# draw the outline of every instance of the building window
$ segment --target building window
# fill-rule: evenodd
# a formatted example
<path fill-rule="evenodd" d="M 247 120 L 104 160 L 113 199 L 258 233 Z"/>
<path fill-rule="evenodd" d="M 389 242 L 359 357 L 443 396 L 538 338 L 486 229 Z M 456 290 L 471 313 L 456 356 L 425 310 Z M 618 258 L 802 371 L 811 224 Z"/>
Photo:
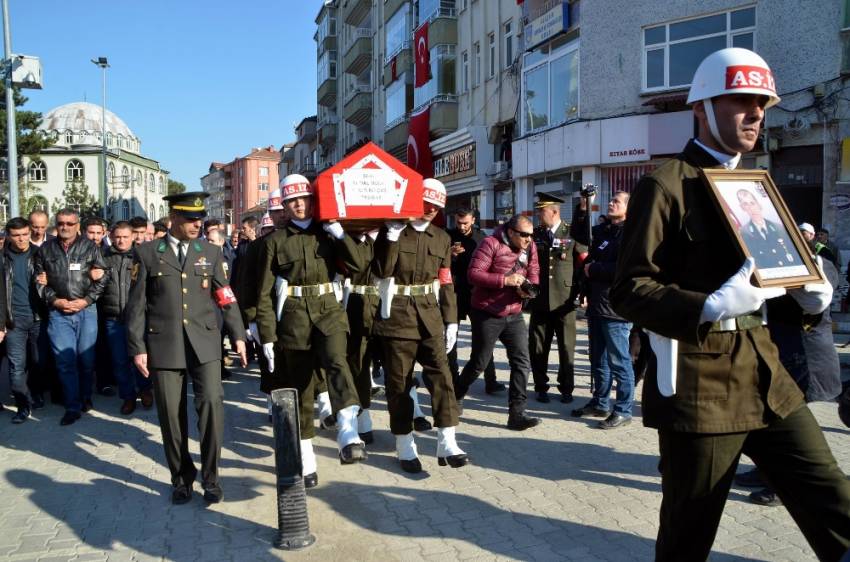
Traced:
<path fill-rule="evenodd" d="M 73 144 L 74 142 L 74 136 L 73 132 L 69 130 L 65 132 L 65 143 L 69 145 Z"/>
<path fill-rule="evenodd" d="M 143 176 L 141 172 L 138 169 L 135 175 L 135 184 L 139 186 L 139 187 L 143 187 Z"/>
<path fill-rule="evenodd" d="M 504 67 L 509 68 L 513 63 L 513 38 L 512 21 L 508 20 L 503 26 L 504 44 Z"/>
<path fill-rule="evenodd" d="M 84 166 L 79 160 L 73 159 L 68 162 L 66 166 L 66 181 L 74 182 L 77 181 L 83 181 L 85 178 Z"/>
<path fill-rule="evenodd" d="M 481 81 L 482 62 L 481 59 L 481 49 L 480 42 L 475 42 L 473 48 L 474 57 L 473 80 L 473 88 L 479 85 Z"/>
<path fill-rule="evenodd" d="M 385 91 L 386 99 L 386 126 L 394 125 L 396 121 L 404 118 L 408 110 L 408 105 L 407 94 L 408 90 L 406 82 L 402 77 L 388 86 Z M 349 147 L 353 142 L 353 131 L 349 131 Z"/>
<path fill-rule="evenodd" d="M 742 9 L 643 29 L 644 57 L 643 89 L 648 91 L 690 86 L 696 68 L 705 57 L 715 51 L 728 47 L 740 47 L 754 50 L 755 24 L 755 7 Z"/>
<path fill-rule="evenodd" d="M 469 91 L 469 55 L 467 51 L 462 52 L 462 83 L 463 91 L 465 92 Z"/>
<path fill-rule="evenodd" d="M 149 184 L 148 188 L 150 192 L 155 192 L 156 189 L 155 178 L 153 174 L 148 175 L 148 180 Z"/>
<path fill-rule="evenodd" d="M 258 186 L 258 190 L 261 191 L 268 191 L 269 187 L 269 184 L 267 183 L 259 183 Z"/>
<path fill-rule="evenodd" d="M 114 183 L 115 175 L 115 167 L 114 165 L 111 161 L 108 165 L 107 170 L 107 180 L 110 184 Z"/>
<path fill-rule="evenodd" d="M 454 45 L 439 45 L 430 49 L 430 68 L 432 79 L 422 86 L 414 89 L 414 107 L 419 107 L 440 96 L 454 96 L 456 92 L 456 58 Z"/>
<path fill-rule="evenodd" d="M 321 55 L 318 61 L 318 84 L 320 85 L 329 79 L 337 79 L 337 52 L 334 50 L 329 50 Z"/>
<path fill-rule="evenodd" d="M 35 161 L 30 164 L 28 170 L 28 180 L 33 181 L 42 182 L 47 181 L 47 169 L 45 163 L 42 161 Z"/>
<path fill-rule="evenodd" d="M 123 166 L 122 169 L 121 175 L 121 179 L 125 187 L 128 183 L 129 185 L 130 178 L 129 171 L 127 167 L 128 166 Z"/>
<path fill-rule="evenodd" d="M 161 175 L 158 179 L 158 184 L 159 190 L 158 188 L 159 193 L 163 195 L 165 194 L 165 190 L 164 181 L 162 176 Z"/>
<path fill-rule="evenodd" d="M 155 206 L 152 204 L 150 204 L 149 209 L 149 214 L 148 219 L 151 221 L 155 220 Z"/>
<path fill-rule="evenodd" d="M 522 96 L 523 132 L 526 133 L 563 123 L 578 118 L 579 114 L 579 49 L 578 41 L 553 47 L 550 45 L 525 55 L 522 86 Z"/>
<path fill-rule="evenodd" d="M 451 17 L 455 16 L 455 0 L 419 0 L 418 5 L 418 17 L 417 21 L 419 25 L 440 16 Z"/>
<path fill-rule="evenodd" d="M 385 24 L 386 44 L 386 56 L 385 60 L 388 64 L 395 55 L 405 48 L 409 44 L 411 33 L 411 17 L 410 4 L 405 2 Z"/>
<path fill-rule="evenodd" d="M 107 131 L 106 135 L 107 145 L 112 146 L 113 144 L 113 137 L 111 133 Z"/>
<path fill-rule="evenodd" d="M 130 216 L 130 205 L 128 200 L 122 198 L 121 205 L 121 214 L 122 220 L 129 220 Z"/>
<path fill-rule="evenodd" d="M 259 167 L 259 177 L 268 177 L 268 171 L 269 171 L 268 167 Z"/>
<path fill-rule="evenodd" d="M 496 49 L 495 34 L 491 32 L 488 36 L 488 55 L 489 57 L 488 78 L 493 78 L 495 75 L 497 65 L 496 58 Z"/>
<path fill-rule="evenodd" d="M 160 205 L 159 208 L 159 216 L 160 218 L 165 217 L 165 210 L 163 205 Z"/>

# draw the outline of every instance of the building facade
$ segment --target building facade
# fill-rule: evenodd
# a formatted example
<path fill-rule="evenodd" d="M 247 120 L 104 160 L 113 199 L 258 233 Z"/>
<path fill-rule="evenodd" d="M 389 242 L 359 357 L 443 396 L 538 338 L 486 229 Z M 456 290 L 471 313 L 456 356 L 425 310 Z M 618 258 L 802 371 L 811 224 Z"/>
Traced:
<path fill-rule="evenodd" d="M 45 114 L 40 129 L 53 136 L 55 143 L 36 157 L 24 155 L 22 159 L 26 173 L 20 178 L 27 201 L 21 201 L 21 209 L 38 208 L 51 212 L 55 202 L 64 198 L 67 190 L 72 187 L 85 189 L 105 207 L 110 220 L 125 220 L 135 216 L 143 216 L 152 221 L 162 217 L 167 213 L 162 197 L 166 194 L 169 173 L 160 166 L 159 162 L 141 154 L 141 141 L 118 116 L 107 110 L 105 114 L 106 128 L 106 166 L 104 166 L 102 143 L 102 107 L 85 102 L 75 102 L 58 107 Z M 103 185 L 104 171 L 106 175 L 108 199 L 104 200 Z"/>
<path fill-rule="evenodd" d="M 222 220 L 228 225 L 238 225 L 244 217 L 251 215 L 258 216 L 263 212 L 267 204 L 270 191 L 279 185 L 278 166 L 281 156 L 279 150 L 273 146 L 253 148 L 249 154 L 235 158 L 227 164 L 211 163 L 208 174 L 201 178 L 202 189 L 211 194 L 210 215 Z"/>
<path fill-rule="evenodd" d="M 222 163 L 212 162 L 209 168 L 208 174 L 201 178 L 201 182 L 202 190 L 210 194 L 210 196 L 207 201 L 208 217 L 220 220 L 224 222 L 226 217 L 226 208 L 225 169 L 227 165 Z"/>

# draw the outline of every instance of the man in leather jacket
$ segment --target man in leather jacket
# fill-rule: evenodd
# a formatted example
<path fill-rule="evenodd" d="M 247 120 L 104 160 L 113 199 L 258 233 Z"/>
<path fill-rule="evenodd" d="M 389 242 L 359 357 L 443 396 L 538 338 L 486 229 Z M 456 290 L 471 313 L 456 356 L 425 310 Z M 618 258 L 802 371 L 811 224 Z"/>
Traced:
<path fill-rule="evenodd" d="M 153 406 L 152 380 L 142 376 L 130 361 L 127 343 L 127 331 L 124 313 L 128 300 L 134 257 L 132 228 L 128 222 L 120 221 L 114 225 L 111 233 L 112 245 L 105 249 L 103 256 L 108 269 L 108 282 L 102 296 L 98 301 L 98 314 L 102 318 L 111 361 L 111 367 L 118 385 L 119 396 L 123 401 L 120 411 L 123 415 L 131 415 L 136 408 L 137 391 L 144 407 L 148 409 Z"/>
<path fill-rule="evenodd" d="M 41 248 L 35 260 L 34 274 L 47 273 L 47 285 L 39 285 L 39 292 L 49 308 L 48 333 L 63 391 L 66 412 L 61 421 L 60 425 L 70 425 L 80 418 L 81 413 L 92 409 L 91 399 L 97 328 L 97 311 L 93 305 L 102 294 L 107 283 L 106 276 L 101 276 L 95 281 L 91 269 L 105 270 L 106 266 L 99 249 L 93 242 L 80 235 L 80 218 L 78 213 L 70 208 L 57 212 L 56 221 L 58 232 L 57 238 L 48 240 Z"/>

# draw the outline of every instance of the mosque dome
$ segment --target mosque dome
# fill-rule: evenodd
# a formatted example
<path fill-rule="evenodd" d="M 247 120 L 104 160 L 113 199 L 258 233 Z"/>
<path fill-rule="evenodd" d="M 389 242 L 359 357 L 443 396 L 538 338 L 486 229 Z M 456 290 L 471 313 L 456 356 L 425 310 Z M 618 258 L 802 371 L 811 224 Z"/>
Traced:
<path fill-rule="evenodd" d="M 54 133 L 57 139 L 57 145 L 101 145 L 100 137 L 102 129 L 102 107 L 88 102 L 73 102 L 53 109 L 43 116 L 43 120 L 40 129 Z M 105 114 L 107 141 L 108 146 L 122 148 L 139 153 L 140 141 L 119 117 L 107 109 Z"/>

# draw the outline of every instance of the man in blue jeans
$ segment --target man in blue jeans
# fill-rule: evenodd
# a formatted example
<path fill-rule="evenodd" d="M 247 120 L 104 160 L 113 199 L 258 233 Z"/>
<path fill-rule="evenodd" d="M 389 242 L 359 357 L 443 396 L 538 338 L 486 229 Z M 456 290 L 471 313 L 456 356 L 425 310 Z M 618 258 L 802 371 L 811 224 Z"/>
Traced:
<path fill-rule="evenodd" d="M 103 273 L 106 267 L 99 249 L 93 242 L 80 235 L 80 216 L 74 209 L 62 209 L 56 215 L 57 237 L 44 243 L 36 257 L 34 272 L 36 276 L 46 273 L 46 285 L 39 285 L 39 292 L 49 308 L 48 334 L 64 396 L 65 414 L 60 422 L 61 426 L 72 424 L 93 407 L 91 399 L 97 330 L 97 311 L 94 304 L 103 292 L 107 280 Z"/>
<path fill-rule="evenodd" d="M 4 302 L 3 317 L 5 321 L 7 354 L 9 361 L 10 384 L 18 411 L 12 419 L 13 424 L 22 424 L 29 418 L 32 409 L 43 407 L 44 403 L 42 394 L 45 384 L 38 377 L 43 376 L 48 344 L 46 330 L 46 323 L 41 321 L 46 312 L 32 281 L 34 258 L 39 249 L 30 242 L 30 223 L 19 216 L 10 220 L 6 226 L 6 241 L 3 252 L 3 274 L 1 282 L 4 287 L 2 298 Z"/>
<path fill-rule="evenodd" d="M 106 340 L 111 356 L 111 367 L 118 385 L 119 396 L 123 401 L 120 409 L 121 415 L 130 415 L 135 411 L 137 397 L 141 399 L 142 405 L 146 410 L 153 406 L 152 380 L 142 376 L 130 360 L 127 342 L 126 320 L 124 316 L 131 282 L 134 256 L 133 245 L 133 231 L 129 222 L 119 221 L 113 227 L 111 233 L 112 245 L 103 251 L 104 260 L 108 268 L 108 282 L 103 294 L 98 301 L 98 312 L 104 323 Z"/>
<path fill-rule="evenodd" d="M 602 429 L 614 429 L 631 423 L 634 392 L 634 376 L 629 347 L 629 336 L 632 325 L 614 312 L 609 303 L 609 290 L 614 277 L 629 197 L 628 193 L 620 191 L 609 201 L 606 223 L 593 227 L 592 242 L 588 258 L 583 268 L 586 283 L 591 365 L 594 386 L 593 397 L 584 407 L 572 411 L 574 417 L 606 417 L 596 426 Z M 609 397 L 615 379 L 617 383 L 616 396 L 613 412 L 610 412 Z M 586 227 L 578 226 L 577 232 L 587 232 Z M 583 220 L 588 220 L 585 213 Z"/>

